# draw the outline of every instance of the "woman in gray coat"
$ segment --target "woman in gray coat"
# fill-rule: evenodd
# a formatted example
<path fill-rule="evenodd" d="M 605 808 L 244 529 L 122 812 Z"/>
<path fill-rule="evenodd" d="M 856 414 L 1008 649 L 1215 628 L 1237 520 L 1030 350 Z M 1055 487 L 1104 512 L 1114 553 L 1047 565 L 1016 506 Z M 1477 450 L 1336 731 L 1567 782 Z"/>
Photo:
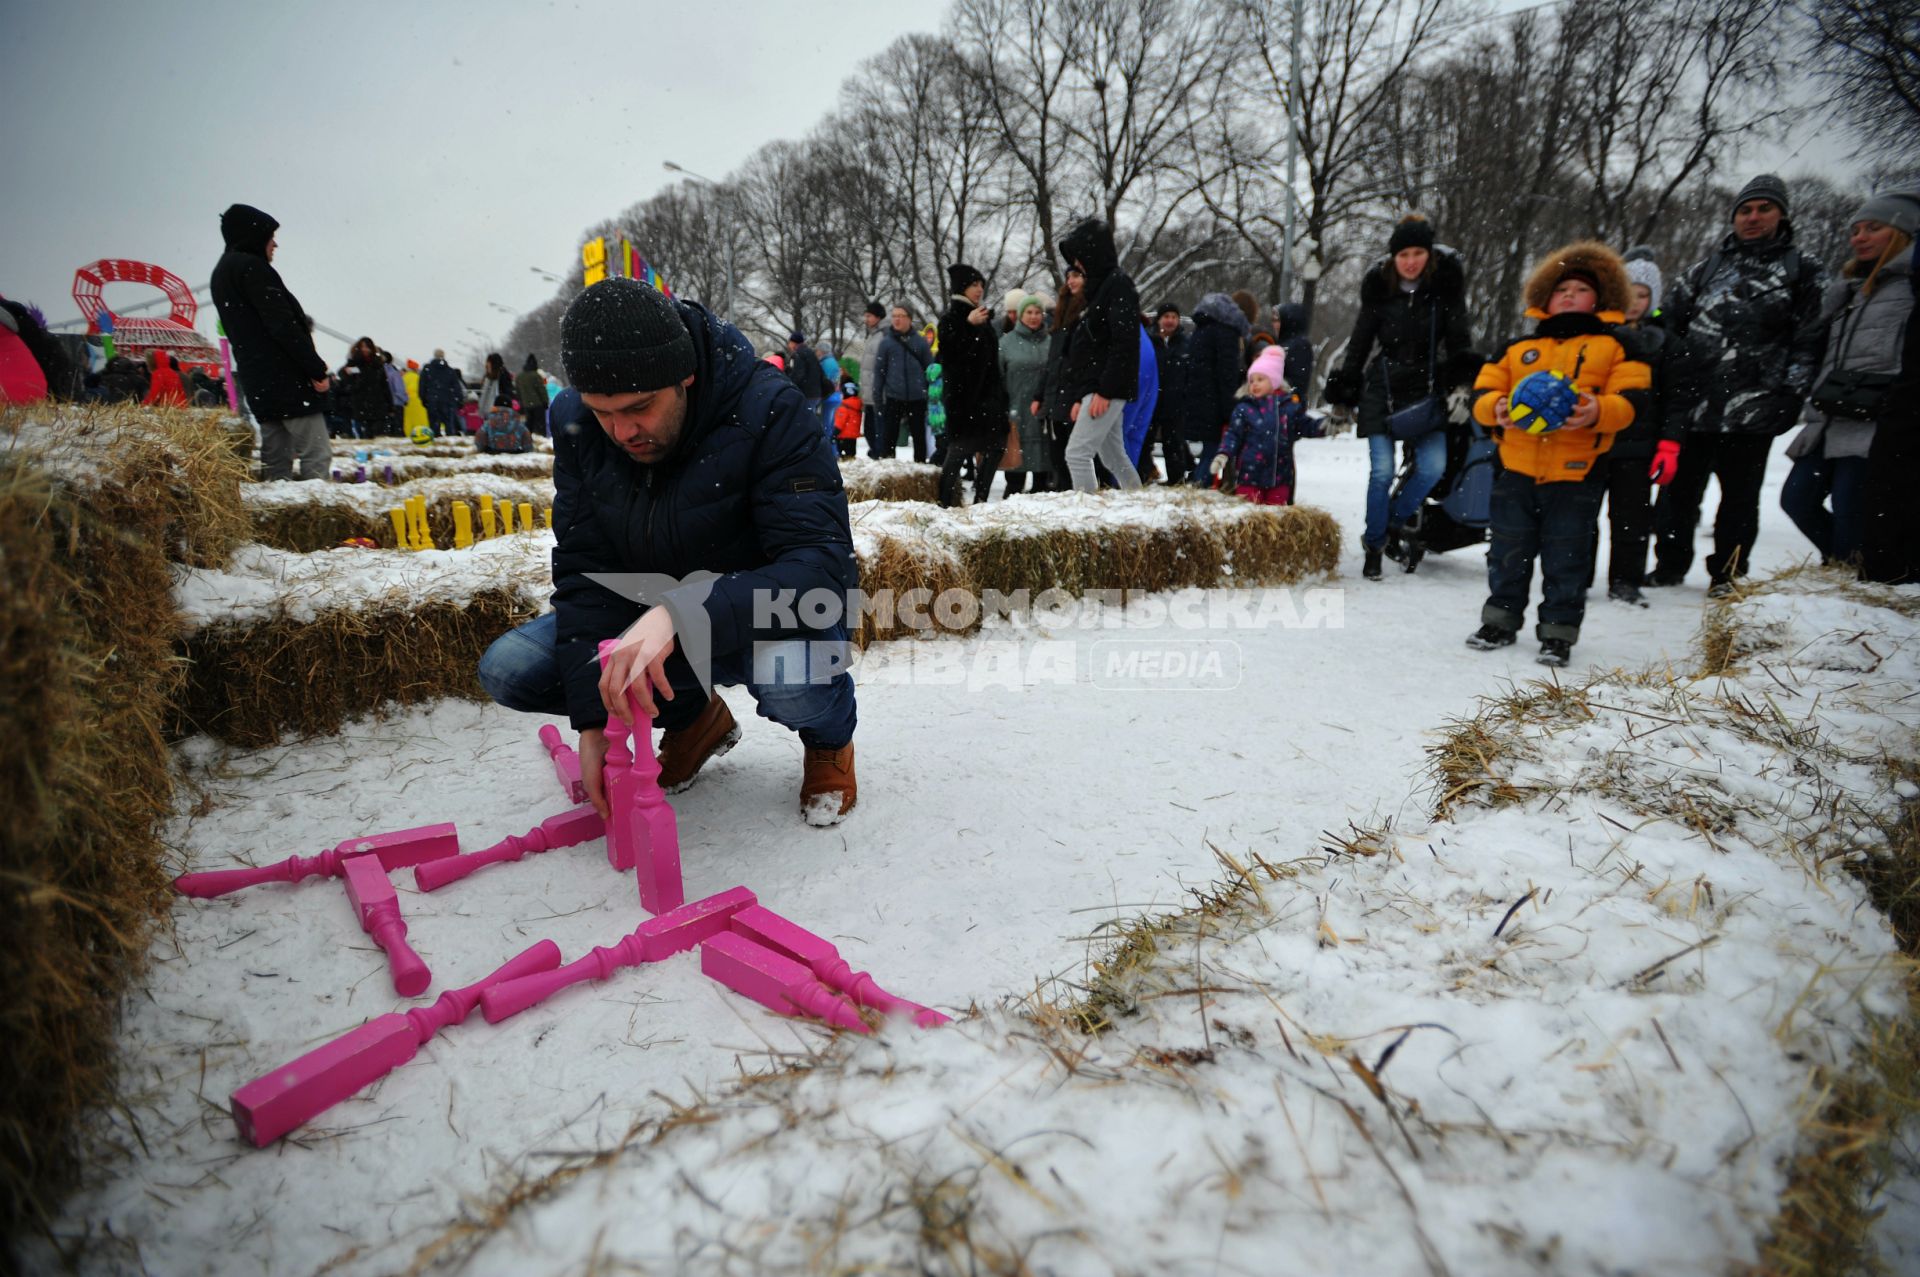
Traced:
<path fill-rule="evenodd" d="M 1911 196 L 1884 195 L 1868 201 L 1853 216 L 1850 241 L 1853 256 L 1830 287 L 1822 306 L 1828 339 L 1803 426 L 1786 452 L 1795 462 L 1781 492 L 1781 507 L 1829 563 L 1855 561 L 1862 551 L 1864 524 L 1863 498 L 1879 407 L 1875 400 L 1900 372 L 1903 341 L 1914 310 L 1912 238 L 1920 220 L 1920 201 Z"/>
<path fill-rule="evenodd" d="M 1047 305 L 1038 295 L 1026 295 L 1019 300 L 1015 326 L 999 339 L 999 361 L 1012 415 L 1018 429 L 1023 465 L 1006 472 L 1006 496 L 1024 491 L 1027 475 L 1032 474 L 1034 493 L 1065 486 L 1056 483 L 1052 467 L 1051 435 L 1041 408 L 1042 384 L 1045 378 L 1050 342 L 1045 329 Z"/>

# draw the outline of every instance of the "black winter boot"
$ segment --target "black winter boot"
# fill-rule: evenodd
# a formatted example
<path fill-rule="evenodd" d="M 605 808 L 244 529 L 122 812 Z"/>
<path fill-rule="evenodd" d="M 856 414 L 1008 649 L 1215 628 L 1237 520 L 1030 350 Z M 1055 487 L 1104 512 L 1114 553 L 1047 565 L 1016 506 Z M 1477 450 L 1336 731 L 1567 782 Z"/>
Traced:
<path fill-rule="evenodd" d="M 1363 574 L 1364 579 L 1376 581 L 1382 579 L 1382 547 L 1365 547 L 1364 553 Z"/>

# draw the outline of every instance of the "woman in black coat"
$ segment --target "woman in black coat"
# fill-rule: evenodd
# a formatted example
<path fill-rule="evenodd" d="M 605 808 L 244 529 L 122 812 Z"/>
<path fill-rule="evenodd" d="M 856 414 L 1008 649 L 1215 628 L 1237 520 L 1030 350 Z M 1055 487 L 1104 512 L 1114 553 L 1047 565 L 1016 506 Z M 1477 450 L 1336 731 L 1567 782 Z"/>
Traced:
<path fill-rule="evenodd" d="M 1243 354 L 1252 329 L 1244 314 L 1228 294 L 1217 292 L 1204 295 L 1194 311 L 1194 332 L 1188 343 L 1184 414 L 1186 437 L 1200 440 L 1203 451 L 1191 480 L 1195 487 L 1206 487 L 1210 480 L 1210 466 L 1217 451 L 1245 376 Z"/>
<path fill-rule="evenodd" d="M 1386 421 L 1391 414 L 1471 382 L 1483 361 L 1474 353 L 1465 308 L 1465 271 L 1457 253 L 1436 244 L 1431 225 L 1416 215 L 1400 221 L 1389 240 L 1389 253 L 1362 277 L 1360 311 L 1340 367 L 1328 378 L 1324 398 L 1336 409 L 1358 414 L 1358 435 L 1370 442 L 1370 469 L 1362 543 L 1365 554 L 1364 576 L 1379 580 L 1381 555 L 1390 536 L 1397 538 L 1445 471 L 1446 431 L 1439 428 L 1407 444 L 1414 455 L 1414 472 L 1388 509 L 1396 468 L 1394 440 Z"/>
<path fill-rule="evenodd" d="M 1068 333 L 1077 321 L 1086 301 L 1084 272 L 1071 265 L 1065 273 L 1062 292 L 1054 308 L 1045 375 L 1042 381 L 1039 405 L 1036 410 L 1048 423 L 1051 466 L 1061 491 L 1068 487 L 1065 450 L 1074 425 L 1071 410 L 1075 401 L 1062 375 Z"/>
<path fill-rule="evenodd" d="M 938 325 L 939 354 L 947 419 L 947 443 L 939 488 L 941 506 L 960 506 L 960 471 L 967 458 L 978 455 L 974 502 L 985 502 L 1006 445 L 1010 418 L 998 360 L 998 334 L 991 322 L 992 314 L 982 303 L 986 282 L 979 271 L 963 263 L 948 267 L 951 300 Z"/>

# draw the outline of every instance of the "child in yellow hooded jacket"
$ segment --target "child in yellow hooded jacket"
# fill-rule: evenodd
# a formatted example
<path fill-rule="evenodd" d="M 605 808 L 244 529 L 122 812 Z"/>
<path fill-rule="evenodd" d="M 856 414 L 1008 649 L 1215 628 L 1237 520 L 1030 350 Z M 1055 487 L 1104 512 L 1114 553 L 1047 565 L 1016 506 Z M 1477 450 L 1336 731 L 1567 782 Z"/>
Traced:
<path fill-rule="evenodd" d="M 1596 461 L 1610 449 L 1614 436 L 1650 406 L 1651 372 L 1618 333 L 1631 293 L 1622 259 L 1604 245 L 1586 240 L 1554 251 L 1529 276 L 1524 295 L 1535 332 L 1509 344 L 1499 357 L 1483 366 L 1475 384 L 1474 416 L 1498 441 L 1502 466 L 1492 497 L 1488 566 L 1490 595 L 1469 646 L 1484 650 L 1511 645 L 1525 616 L 1535 559 L 1541 560 L 1542 592 L 1536 632 L 1541 642 L 1540 663 L 1564 667 L 1583 621 L 1586 588 L 1606 479 Z M 1559 427 L 1534 434 L 1515 424 L 1510 396 L 1526 376 L 1543 372 L 1560 374 L 1578 394 L 1571 411 Z"/>

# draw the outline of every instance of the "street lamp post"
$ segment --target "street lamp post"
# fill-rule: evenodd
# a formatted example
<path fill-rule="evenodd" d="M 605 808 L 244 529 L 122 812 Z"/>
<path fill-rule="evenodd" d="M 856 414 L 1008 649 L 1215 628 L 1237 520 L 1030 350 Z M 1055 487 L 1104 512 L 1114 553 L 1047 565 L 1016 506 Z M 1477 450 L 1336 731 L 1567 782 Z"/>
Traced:
<path fill-rule="evenodd" d="M 545 279 L 555 283 L 564 283 L 565 281 L 559 276 L 536 266 L 529 267 L 531 272 Z"/>
<path fill-rule="evenodd" d="M 735 278 L 733 237 L 729 227 L 726 234 L 725 255 L 726 289 L 722 310 L 724 317 L 731 323 Z M 720 195 L 723 202 L 730 204 L 731 196 L 725 187 L 672 161 L 663 161 L 663 169 L 679 174 L 697 183 L 706 185 Z"/>

